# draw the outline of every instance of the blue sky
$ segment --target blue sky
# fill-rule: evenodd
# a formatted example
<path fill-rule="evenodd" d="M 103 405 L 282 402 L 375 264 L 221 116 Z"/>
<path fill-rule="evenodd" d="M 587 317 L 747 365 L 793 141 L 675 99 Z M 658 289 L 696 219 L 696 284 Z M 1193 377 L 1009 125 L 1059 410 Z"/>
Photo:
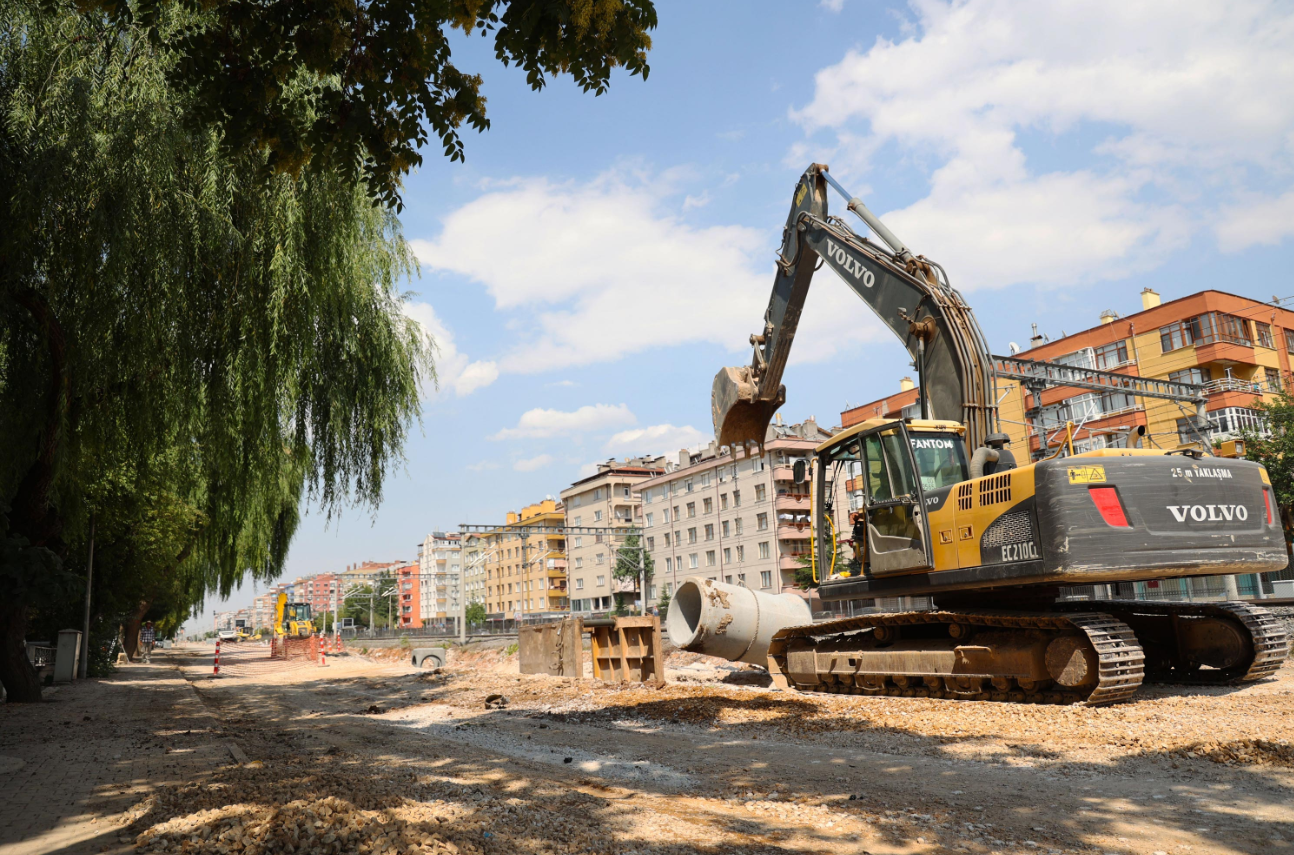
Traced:
<path fill-rule="evenodd" d="M 608 93 L 595 99 L 561 78 L 532 93 L 521 74 L 496 64 L 488 40 L 468 39 L 455 51 L 457 65 L 482 74 L 492 129 L 465 135 L 467 162 L 451 165 L 433 146 L 405 189 L 404 229 L 423 265 L 407 310 L 437 338 L 441 388 L 426 390 L 421 424 L 412 430 L 404 469 L 392 473 L 380 508 L 351 508 L 330 522 L 311 512 L 291 548 L 287 577 L 337 569 L 361 560 L 411 559 L 427 531 L 501 519 L 505 512 L 558 492 L 596 461 L 632 453 L 671 452 L 709 440 L 709 386 L 719 367 L 749 361 L 746 337 L 759 326 L 773 276 L 773 258 L 795 183 L 808 162 L 823 162 L 912 248 L 941 262 L 972 303 L 995 352 L 1029 339 L 1031 322 L 1053 337 L 1095 325 L 1103 308 L 1131 314 L 1148 285 L 1168 299 L 1211 287 L 1265 299 L 1294 294 L 1294 15 L 1288 6 L 1257 2 L 934 2 L 663 2 L 647 81 L 618 73 Z M 788 372 L 785 418 L 835 424 L 843 407 L 889 394 L 909 371 L 905 352 L 860 302 L 823 272 L 814 285 Z M 250 588 L 230 598 L 235 606 L 251 601 Z"/>

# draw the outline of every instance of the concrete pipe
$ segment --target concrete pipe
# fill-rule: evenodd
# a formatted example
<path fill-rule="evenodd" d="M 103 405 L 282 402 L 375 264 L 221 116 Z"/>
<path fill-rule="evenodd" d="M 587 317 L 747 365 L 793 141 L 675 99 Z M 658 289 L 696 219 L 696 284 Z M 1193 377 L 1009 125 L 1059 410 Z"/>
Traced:
<path fill-rule="evenodd" d="M 755 592 L 747 588 L 690 576 L 681 583 L 671 599 L 667 617 L 667 628 L 670 640 L 678 648 L 735 661 L 766 666 L 768 650 L 773 634 L 786 627 L 812 623 L 811 609 L 805 599 L 793 594 L 775 595 Z"/>

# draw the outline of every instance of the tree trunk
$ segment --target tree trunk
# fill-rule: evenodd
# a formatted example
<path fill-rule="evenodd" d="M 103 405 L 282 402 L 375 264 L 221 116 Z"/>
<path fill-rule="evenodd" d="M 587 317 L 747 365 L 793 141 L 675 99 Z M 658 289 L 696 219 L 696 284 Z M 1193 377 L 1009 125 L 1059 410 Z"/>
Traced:
<path fill-rule="evenodd" d="M 11 703 L 39 702 L 41 698 L 41 687 L 37 673 L 26 655 L 25 637 L 26 631 L 26 604 L 20 597 L 4 601 L 0 608 L 0 680 L 7 694 L 7 701 Z"/>
<path fill-rule="evenodd" d="M 142 600 L 127 619 L 124 625 L 124 631 L 123 646 L 130 661 L 135 661 L 139 643 L 139 634 L 144 615 L 147 613 L 150 603 Z"/>
<path fill-rule="evenodd" d="M 66 368 L 66 337 L 48 301 L 36 291 L 28 290 L 15 295 L 15 301 L 27 310 L 43 337 L 49 359 L 49 375 L 42 415 L 44 422 L 39 437 L 37 454 L 24 475 L 11 502 L 10 530 L 25 538 L 30 546 L 47 548 L 61 560 L 65 557 L 66 546 L 62 539 L 63 518 L 52 502 L 52 491 L 60 447 L 61 423 L 71 393 Z M 35 671 L 26 657 L 27 601 L 25 596 L 11 592 L 0 610 L 0 678 L 10 702 L 38 702 L 41 698 L 41 688 Z"/>

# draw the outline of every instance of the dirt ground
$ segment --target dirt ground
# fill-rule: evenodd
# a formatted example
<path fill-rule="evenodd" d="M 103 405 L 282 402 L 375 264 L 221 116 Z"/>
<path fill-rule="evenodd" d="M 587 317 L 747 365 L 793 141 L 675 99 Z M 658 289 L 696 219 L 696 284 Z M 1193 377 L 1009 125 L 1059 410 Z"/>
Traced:
<path fill-rule="evenodd" d="M 210 679 L 210 654 L 178 651 L 171 655 L 247 758 L 185 788 L 154 796 L 138 805 L 131 830 L 144 851 L 189 852 L 711 853 L 727 852 L 1012 853 L 1294 853 L 1294 717 L 1294 666 L 1265 682 L 1236 689 L 1143 688 L 1136 701 L 1108 708 L 1028 706 L 921 699 L 815 696 L 751 685 L 760 675 L 681 653 L 671 658 L 671 682 L 661 689 L 521 675 L 505 649 L 454 652 L 442 672 L 417 671 L 395 654 L 332 656 L 327 667 L 266 665 L 248 651 L 222 660 L 222 678 Z"/>

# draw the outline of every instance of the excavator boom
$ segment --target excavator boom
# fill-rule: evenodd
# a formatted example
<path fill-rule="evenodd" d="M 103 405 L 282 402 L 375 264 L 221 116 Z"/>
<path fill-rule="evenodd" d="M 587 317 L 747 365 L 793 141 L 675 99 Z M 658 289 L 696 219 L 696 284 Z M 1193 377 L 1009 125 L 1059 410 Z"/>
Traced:
<path fill-rule="evenodd" d="M 712 413 L 716 435 L 721 445 L 762 444 L 769 421 L 786 398 L 781 381 L 813 275 L 820 263 L 833 269 L 899 338 L 914 359 L 921 380 L 924 417 L 956 420 L 966 425 L 968 445 L 980 447 L 995 425 L 991 359 L 982 333 L 968 305 L 948 283 L 939 266 L 921 256 L 915 256 L 855 197 L 851 197 L 829 176 L 825 165 L 812 164 L 799 179 L 785 228 L 763 330 L 750 338 L 755 350 L 749 367 L 722 369 L 712 387 Z M 854 232 L 842 219 L 828 215 L 827 190 L 830 185 L 849 200 L 848 209 L 857 214 L 889 247 L 883 247 Z"/>

